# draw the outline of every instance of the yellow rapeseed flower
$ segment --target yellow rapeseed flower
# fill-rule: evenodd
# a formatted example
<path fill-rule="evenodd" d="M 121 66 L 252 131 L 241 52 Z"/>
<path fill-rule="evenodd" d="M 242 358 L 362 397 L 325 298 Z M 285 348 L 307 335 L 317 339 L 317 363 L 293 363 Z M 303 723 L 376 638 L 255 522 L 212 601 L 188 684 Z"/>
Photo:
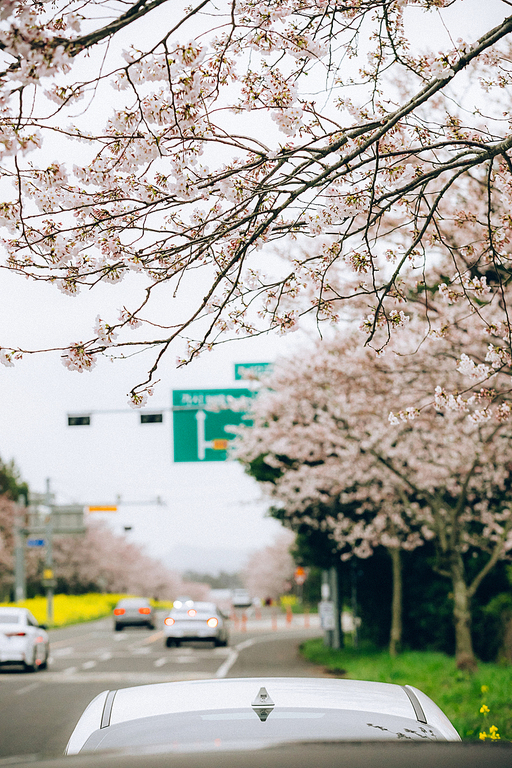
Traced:
<path fill-rule="evenodd" d="M 490 735 L 485 732 L 480 732 L 479 734 L 479 738 L 482 740 L 484 740 L 489 737 L 489 736 Z"/>
<path fill-rule="evenodd" d="M 489 686 L 485 685 L 482 685 L 481 687 L 481 691 L 482 693 L 486 693 L 489 692 Z"/>
<path fill-rule="evenodd" d="M 489 708 L 486 704 L 482 704 L 479 711 L 483 714 L 486 714 L 490 712 Z"/>
<path fill-rule="evenodd" d="M 498 732 L 498 727 L 494 725 L 491 725 L 489 729 L 489 737 L 494 740 L 500 739 L 500 736 Z"/>

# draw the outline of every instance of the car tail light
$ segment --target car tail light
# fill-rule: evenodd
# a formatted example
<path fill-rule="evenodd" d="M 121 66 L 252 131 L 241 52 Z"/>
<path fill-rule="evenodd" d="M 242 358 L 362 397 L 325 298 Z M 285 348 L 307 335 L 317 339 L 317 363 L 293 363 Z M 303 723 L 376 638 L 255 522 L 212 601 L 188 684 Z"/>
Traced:
<path fill-rule="evenodd" d="M 188 616 L 193 617 L 197 615 L 197 611 L 195 609 L 191 609 L 187 611 Z"/>
<path fill-rule="evenodd" d="M 142 607 L 138 609 L 140 614 L 149 614 L 151 613 L 151 609 L 148 607 Z"/>
<path fill-rule="evenodd" d="M 164 620 L 164 624 L 165 624 L 168 626 L 172 626 L 175 622 L 174 618 L 168 617 Z"/>
<path fill-rule="evenodd" d="M 217 627 L 218 623 L 218 619 L 214 617 L 212 617 L 207 620 L 207 625 L 211 628 Z"/>
<path fill-rule="evenodd" d="M 42 636 L 38 636 L 35 641 L 37 643 L 44 642 L 44 638 Z"/>
<path fill-rule="evenodd" d="M 123 615 L 125 613 L 125 609 L 121 608 L 117 608 L 115 609 L 114 610 L 114 615 L 119 616 L 119 615 Z"/>
<path fill-rule="evenodd" d="M 8 637 L 13 637 L 22 636 L 22 637 L 26 636 L 26 633 L 24 632 L 7 632 L 4 634 Z"/>

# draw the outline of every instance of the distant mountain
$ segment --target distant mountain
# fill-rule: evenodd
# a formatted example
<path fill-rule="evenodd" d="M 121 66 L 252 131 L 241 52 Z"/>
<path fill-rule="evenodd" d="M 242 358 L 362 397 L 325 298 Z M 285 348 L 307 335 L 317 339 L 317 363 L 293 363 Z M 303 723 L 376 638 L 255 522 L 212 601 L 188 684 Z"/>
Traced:
<path fill-rule="evenodd" d="M 167 567 L 178 572 L 193 571 L 204 574 L 210 574 L 215 577 L 222 571 L 226 573 L 236 573 L 244 566 L 248 559 L 250 552 L 242 550 L 222 548 L 211 549 L 187 545 L 177 545 L 170 550 L 168 554 L 160 558 Z"/>

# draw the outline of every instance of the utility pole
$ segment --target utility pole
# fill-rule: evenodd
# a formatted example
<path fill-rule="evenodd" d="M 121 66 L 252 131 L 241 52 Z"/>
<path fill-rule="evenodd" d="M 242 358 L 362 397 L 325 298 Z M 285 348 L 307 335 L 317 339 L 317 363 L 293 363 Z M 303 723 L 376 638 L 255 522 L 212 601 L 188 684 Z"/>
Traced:
<path fill-rule="evenodd" d="M 341 620 L 342 608 L 342 602 L 340 599 L 340 588 L 339 571 L 338 567 L 335 565 L 329 569 L 329 579 L 331 590 L 331 599 L 334 603 L 334 627 L 332 633 L 332 648 L 339 649 L 343 647 L 344 643 Z"/>
<path fill-rule="evenodd" d="M 46 547 L 45 566 L 43 576 L 43 583 L 46 587 L 47 611 L 47 623 L 53 622 L 53 605 L 54 589 L 55 583 L 53 569 L 53 510 L 52 497 L 50 487 L 50 478 L 46 479 L 46 504 L 48 511 L 46 522 L 46 529 L 45 533 L 46 543 Z"/>
<path fill-rule="evenodd" d="M 26 510 L 24 497 L 20 497 L 18 501 L 14 530 L 15 558 L 15 592 L 14 596 L 15 602 L 20 602 L 26 599 L 26 582 L 25 559 L 25 547 L 27 531 L 26 532 L 25 517 Z"/>
<path fill-rule="evenodd" d="M 321 621 L 321 625 L 324 630 L 324 646 L 329 647 L 333 647 L 333 628 L 334 624 L 333 617 L 333 613 L 334 607 L 331 600 L 331 586 L 329 582 L 329 570 L 324 569 L 322 572 L 321 597 L 321 602 L 319 605 L 319 610 Z"/>
<path fill-rule="evenodd" d="M 330 569 L 322 571 L 321 598 L 319 605 L 319 610 L 322 628 L 325 630 L 324 641 L 324 646 L 339 649 L 343 647 L 344 643 L 341 620 L 342 606 L 342 602 L 340 598 L 340 588 L 338 567 L 333 565 Z"/>

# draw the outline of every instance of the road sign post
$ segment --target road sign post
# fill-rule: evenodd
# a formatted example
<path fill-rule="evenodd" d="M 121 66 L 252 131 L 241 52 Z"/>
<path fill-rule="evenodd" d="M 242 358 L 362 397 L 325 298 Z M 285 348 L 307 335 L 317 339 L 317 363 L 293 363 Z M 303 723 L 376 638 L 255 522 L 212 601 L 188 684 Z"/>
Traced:
<path fill-rule="evenodd" d="M 173 390 L 173 426 L 174 462 L 185 462 L 225 461 L 230 440 L 235 436 L 232 428 L 243 423 L 250 423 L 247 416 L 251 398 L 256 394 L 248 389 Z"/>

